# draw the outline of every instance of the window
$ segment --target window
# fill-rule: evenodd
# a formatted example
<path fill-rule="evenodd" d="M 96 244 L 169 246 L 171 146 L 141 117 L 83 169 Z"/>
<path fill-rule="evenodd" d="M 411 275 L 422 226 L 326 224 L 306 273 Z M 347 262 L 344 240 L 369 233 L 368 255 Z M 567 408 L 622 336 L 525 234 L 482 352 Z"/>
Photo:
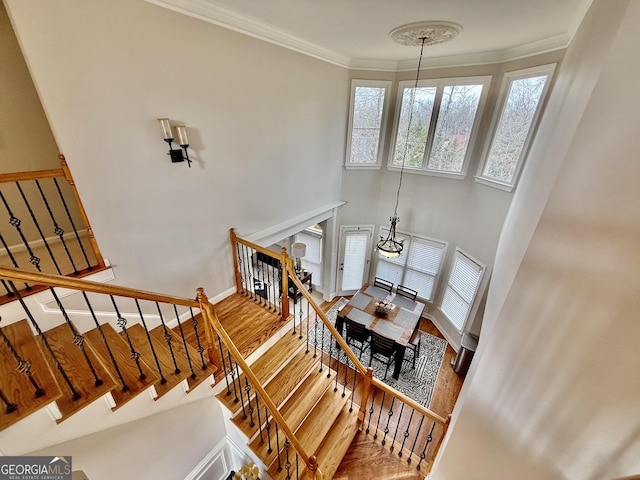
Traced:
<path fill-rule="evenodd" d="M 499 106 L 491 130 L 493 134 L 485 152 L 485 160 L 481 168 L 478 180 L 500 185 L 511 191 L 513 187 L 525 156 L 536 124 L 551 77 L 555 68 L 555 64 L 518 71 L 508 72 L 505 76 L 501 90 Z"/>
<path fill-rule="evenodd" d="M 460 332 L 461 332 L 468 317 L 480 283 L 485 267 L 465 253 L 461 249 L 456 249 L 449 276 L 440 309 L 444 313 Z"/>
<path fill-rule="evenodd" d="M 300 242 L 306 244 L 306 250 L 305 255 L 301 260 L 302 268 L 312 273 L 313 282 L 317 285 L 321 285 L 322 243 L 322 231 L 321 227 L 314 225 L 296 234 L 294 238 L 294 242 Z"/>
<path fill-rule="evenodd" d="M 387 81 L 375 81 L 353 80 L 351 90 L 350 118 L 349 123 L 348 143 L 346 159 L 346 167 L 371 168 L 380 167 L 385 119 L 387 100 L 391 82 Z"/>
<path fill-rule="evenodd" d="M 404 247 L 400 256 L 395 258 L 378 257 L 375 276 L 389 280 L 396 284 L 402 284 L 418 292 L 418 297 L 428 301 L 432 301 L 436 283 L 446 248 L 446 243 L 439 241 L 422 237 L 407 235 L 397 234 L 397 239 L 404 239 Z M 388 228 L 381 227 L 379 235 L 387 237 Z"/>
<path fill-rule="evenodd" d="M 401 82 L 399 88 L 399 114 L 396 119 L 394 134 L 395 141 L 390 162 L 391 167 L 402 167 L 403 159 L 405 168 L 428 173 L 452 176 L 464 176 L 467 160 L 479 122 L 480 115 L 487 93 L 490 77 L 473 77 L 453 79 L 421 81 L 416 89 L 413 82 Z M 410 114 L 411 116 L 411 128 L 408 132 Z"/>

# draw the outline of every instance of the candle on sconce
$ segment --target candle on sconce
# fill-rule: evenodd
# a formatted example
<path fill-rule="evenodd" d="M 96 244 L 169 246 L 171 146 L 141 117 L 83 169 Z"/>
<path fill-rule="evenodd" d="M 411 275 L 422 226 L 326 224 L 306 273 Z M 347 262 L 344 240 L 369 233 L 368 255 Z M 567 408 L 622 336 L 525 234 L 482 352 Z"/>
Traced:
<path fill-rule="evenodd" d="M 164 140 L 168 142 L 174 141 L 173 140 L 173 135 L 171 129 L 170 123 L 168 118 L 157 118 L 160 123 L 163 132 Z"/>
<path fill-rule="evenodd" d="M 178 138 L 178 143 L 183 147 L 188 147 L 189 143 L 188 138 L 186 132 L 186 127 L 182 125 L 183 126 L 176 126 L 176 130 Z"/>

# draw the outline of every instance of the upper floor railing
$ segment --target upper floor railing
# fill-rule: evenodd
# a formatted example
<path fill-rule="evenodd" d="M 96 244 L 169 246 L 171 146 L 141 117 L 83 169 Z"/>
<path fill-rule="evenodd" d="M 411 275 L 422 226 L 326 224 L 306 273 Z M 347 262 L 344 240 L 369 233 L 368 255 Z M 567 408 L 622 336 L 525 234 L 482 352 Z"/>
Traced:
<path fill-rule="evenodd" d="M 79 276 L 105 267 L 105 263 L 99 249 L 64 156 L 60 155 L 61 167 L 56 169 L 0 174 L 0 264 L 30 271 L 63 275 Z M 2 282 L 5 300 L 13 297 L 15 292 Z M 18 286 L 19 290 L 31 291 L 31 285 L 27 283 Z"/>

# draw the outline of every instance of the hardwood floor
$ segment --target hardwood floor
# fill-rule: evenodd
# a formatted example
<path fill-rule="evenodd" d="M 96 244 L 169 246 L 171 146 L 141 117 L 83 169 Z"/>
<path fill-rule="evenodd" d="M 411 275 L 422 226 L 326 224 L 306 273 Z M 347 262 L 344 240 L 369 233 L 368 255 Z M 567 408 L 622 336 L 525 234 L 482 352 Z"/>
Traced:
<path fill-rule="evenodd" d="M 424 478 L 424 473 L 416 471 L 415 464 L 408 465 L 406 459 L 400 458 L 395 454 L 390 454 L 386 448 L 363 431 L 356 436 L 333 478 L 339 480 L 403 480 Z M 247 300 L 243 295 L 235 294 L 215 305 L 216 312 L 222 324 L 245 357 L 249 355 L 282 326 L 282 322 L 277 320 L 275 314 L 269 312 L 259 305 Z M 462 377 L 454 372 L 451 366 L 451 361 L 455 354 L 454 350 L 448 344 L 434 390 L 430 409 L 445 418 L 452 412 L 462 385 Z M 422 331 L 443 338 L 433 323 L 423 317 L 420 327 Z M 326 312 L 337 299 L 332 302 L 325 302 L 320 306 Z"/>

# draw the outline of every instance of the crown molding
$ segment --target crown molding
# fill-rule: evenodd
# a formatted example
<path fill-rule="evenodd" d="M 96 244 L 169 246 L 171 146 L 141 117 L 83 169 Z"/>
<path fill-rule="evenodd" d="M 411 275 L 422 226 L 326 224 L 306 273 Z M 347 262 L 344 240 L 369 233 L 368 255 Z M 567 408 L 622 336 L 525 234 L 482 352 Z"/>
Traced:
<path fill-rule="evenodd" d="M 146 2 L 232 30 L 347 69 L 390 71 L 394 72 L 416 70 L 415 59 L 400 61 L 350 58 L 307 41 L 278 29 L 274 26 L 244 15 L 238 12 L 212 3 L 206 0 L 145 0 Z M 578 22 L 577 21 L 574 31 L 502 50 L 436 57 L 426 57 L 424 69 L 478 65 L 506 62 L 566 48 L 569 44 Z M 584 0 L 581 11 L 577 16 L 581 20 L 592 0 Z"/>

